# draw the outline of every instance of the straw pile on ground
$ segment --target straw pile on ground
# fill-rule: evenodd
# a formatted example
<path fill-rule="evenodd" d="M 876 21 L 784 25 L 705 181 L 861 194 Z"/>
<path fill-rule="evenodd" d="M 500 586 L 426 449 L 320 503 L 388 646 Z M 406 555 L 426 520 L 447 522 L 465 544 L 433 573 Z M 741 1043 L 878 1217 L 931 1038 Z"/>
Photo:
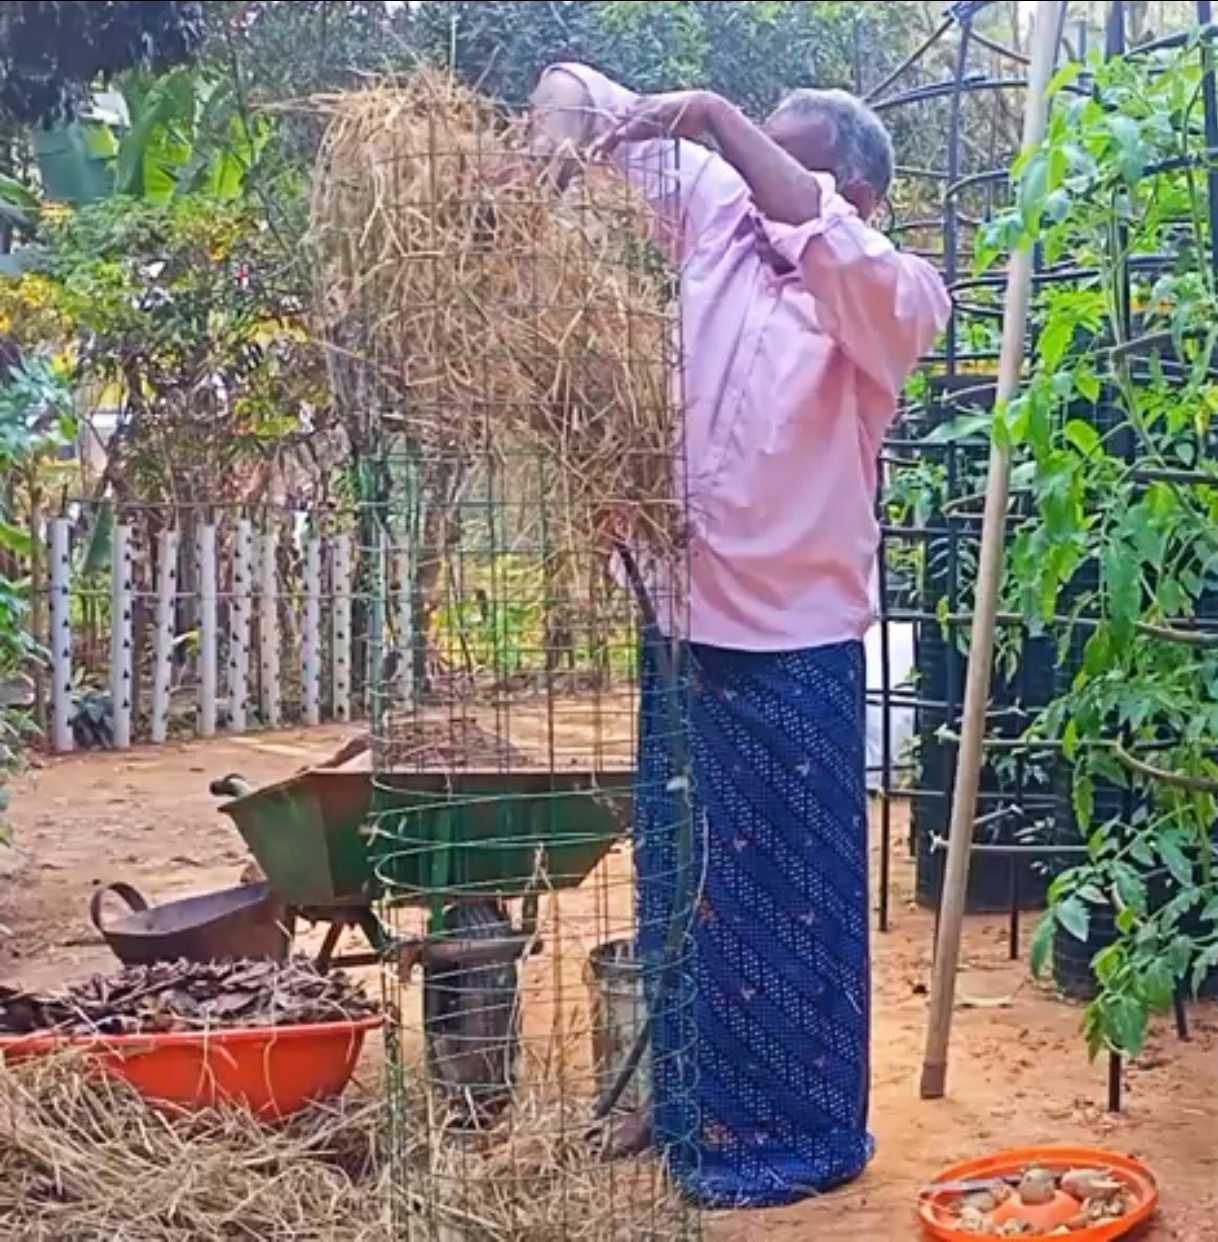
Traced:
<path fill-rule="evenodd" d="M 124 1082 L 84 1071 L 76 1057 L 30 1060 L 0 1071 L 0 1237 L 27 1242 L 277 1242 L 389 1242 L 391 1236 L 386 1183 L 376 1154 L 380 1106 L 349 1091 L 345 1101 L 315 1108 L 281 1126 L 263 1127 L 241 1111 L 183 1114 L 154 1110 Z"/>
<path fill-rule="evenodd" d="M 592 1099 L 557 1099 L 529 1092 L 519 1093 L 500 1123 L 481 1132 L 446 1124 L 435 1103 L 419 1095 L 407 1100 L 396 1148 L 401 1163 L 394 1182 L 404 1189 L 421 1237 L 440 1242 L 675 1242 L 690 1235 L 694 1211 L 673 1189 L 660 1164 L 653 1159 L 610 1160 L 603 1153 L 609 1130 L 592 1120 Z"/>
<path fill-rule="evenodd" d="M 381 423 L 414 451 L 502 463 L 529 461 L 547 505 L 546 547 L 579 553 L 593 545 L 610 519 L 627 519 L 637 538 L 665 551 L 679 538 L 674 471 L 675 415 L 670 398 L 672 334 L 669 318 L 670 280 L 654 243 L 655 219 L 640 194 L 609 168 L 589 167 L 559 194 L 550 178 L 522 156 L 522 130 L 507 124 L 487 102 L 443 73 L 426 71 L 314 102 L 328 121 L 314 182 L 311 236 L 318 290 L 317 312 L 339 403 L 358 415 L 378 410 Z"/>
<path fill-rule="evenodd" d="M 0 1068 L 0 1238 L 37 1242 L 385 1242 L 405 1237 L 443 1242 L 653 1242 L 684 1237 L 685 1209 L 665 1187 L 659 1167 L 649 1162 L 601 1162 L 588 1135 L 589 1106 L 524 1100 L 499 1129 L 474 1136 L 428 1128 L 424 1096 L 412 1090 L 387 1136 L 383 1104 L 349 1090 L 344 1100 L 316 1107 L 278 1126 L 263 1126 L 239 1110 L 189 1113 L 151 1106 L 122 1081 L 86 1071 L 77 1055 L 68 1054 Z M 384 1160 L 387 1137 L 395 1158 Z"/>

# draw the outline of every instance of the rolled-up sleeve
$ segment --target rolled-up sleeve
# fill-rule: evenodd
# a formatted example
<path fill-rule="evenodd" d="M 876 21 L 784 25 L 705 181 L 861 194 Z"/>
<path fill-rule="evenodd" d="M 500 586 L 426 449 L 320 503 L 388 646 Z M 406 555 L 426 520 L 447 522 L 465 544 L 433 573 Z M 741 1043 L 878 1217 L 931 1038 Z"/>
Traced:
<path fill-rule="evenodd" d="M 799 226 L 765 225 L 772 245 L 799 273 L 815 300 L 821 328 L 864 373 L 894 396 L 945 325 L 952 306 L 940 276 L 930 264 L 918 257 L 899 252 L 881 233 L 867 226 L 836 190 L 832 177 L 818 176 L 822 186 L 822 210 L 818 217 Z"/>
<path fill-rule="evenodd" d="M 676 229 L 679 251 L 684 255 L 722 235 L 732 233 L 751 207 L 748 186 L 732 166 L 703 145 L 686 140 L 657 139 L 617 146 L 611 158 L 617 168 Z M 582 153 L 590 143 L 602 136 L 637 103 L 639 96 L 587 65 L 561 62 L 544 70 L 531 99 L 534 130 L 546 154 Z"/>

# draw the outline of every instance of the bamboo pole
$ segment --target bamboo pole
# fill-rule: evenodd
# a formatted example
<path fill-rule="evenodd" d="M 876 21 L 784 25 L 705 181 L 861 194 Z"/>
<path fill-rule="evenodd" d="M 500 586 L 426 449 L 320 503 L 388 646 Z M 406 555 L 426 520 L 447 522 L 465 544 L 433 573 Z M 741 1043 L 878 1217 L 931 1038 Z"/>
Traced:
<path fill-rule="evenodd" d="M 969 652 L 959 753 L 921 1083 L 921 1098 L 936 1099 L 944 1095 L 962 927 L 989 696 L 997 606 L 1003 566 L 1006 513 L 1009 499 L 1010 453 L 994 438 L 991 442 L 974 614 Z M 1045 132 L 1049 102 L 1047 95 L 1066 14 L 1065 0 L 1037 0 L 1022 144 L 1026 148 L 1040 143 Z M 1016 393 L 1022 366 L 1033 261 L 1030 248 L 1015 252 L 1009 266 L 997 389 L 998 408 Z"/>
<path fill-rule="evenodd" d="M 132 732 L 134 658 L 134 569 L 131 525 L 119 522 L 113 529 L 111 556 L 111 633 L 110 678 L 111 709 L 113 721 L 113 744 L 118 749 L 130 748 Z"/>

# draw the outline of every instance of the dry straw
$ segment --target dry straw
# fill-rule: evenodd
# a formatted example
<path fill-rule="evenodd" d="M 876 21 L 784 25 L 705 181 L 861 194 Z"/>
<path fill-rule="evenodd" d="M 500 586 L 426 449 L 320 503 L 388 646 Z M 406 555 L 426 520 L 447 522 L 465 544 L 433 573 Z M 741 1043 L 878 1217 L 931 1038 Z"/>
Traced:
<path fill-rule="evenodd" d="M 86 1070 L 77 1053 L 0 1066 L 0 1237 L 28 1242 L 384 1242 L 404 1238 L 441 1242 L 634 1242 L 682 1237 L 685 1208 L 663 1185 L 663 1174 L 653 1163 L 600 1161 L 588 1136 L 589 1107 L 526 1101 L 498 1131 L 461 1136 L 426 1115 L 430 1105 L 419 1088 L 409 1091 L 390 1140 L 413 1171 L 394 1186 L 385 1152 L 384 1105 L 350 1090 L 345 1100 L 317 1106 L 281 1125 L 264 1125 L 238 1110 L 187 1113 L 153 1107 L 124 1082 Z"/>
<path fill-rule="evenodd" d="M 319 1106 L 281 1126 L 263 1126 L 241 1111 L 184 1114 L 154 1109 L 123 1082 L 85 1070 L 77 1056 L 69 1055 L 0 1067 L 0 1237 L 28 1242 L 272 1242 L 388 1242 L 392 1236 L 385 1179 L 377 1150 L 380 1106 L 352 1093 L 330 1107 Z"/>
<path fill-rule="evenodd" d="M 679 527 L 674 470 L 675 420 L 670 390 L 673 341 L 669 276 L 654 244 L 656 219 L 638 192 L 608 167 L 587 167 L 560 193 L 544 169 L 524 157 L 525 134 L 478 95 L 437 70 L 421 72 L 313 102 L 328 120 L 313 187 L 311 240 L 318 286 L 317 310 L 339 401 L 358 419 L 375 411 L 379 426 L 413 451 L 455 454 L 472 462 L 541 460 L 550 547 L 579 553 L 595 545 L 609 519 L 626 517 L 639 538 L 663 552 L 673 548 Z"/>

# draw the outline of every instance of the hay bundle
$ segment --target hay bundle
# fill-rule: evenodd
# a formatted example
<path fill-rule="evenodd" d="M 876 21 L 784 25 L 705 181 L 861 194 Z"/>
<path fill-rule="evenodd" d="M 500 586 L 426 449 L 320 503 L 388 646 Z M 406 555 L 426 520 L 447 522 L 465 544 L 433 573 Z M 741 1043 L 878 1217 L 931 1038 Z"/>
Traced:
<path fill-rule="evenodd" d="M 487 102 L 443 73 L 422 70 L 410 77 L 315 101 L 329 121 L 316 172 L 311 226 L 321 335 L 329 347 L 338 400 L 357 415 L 375 408 L 401 443 L 480 461 L 546 463 L 535 498 L 546 505 L 547 547 L 580 553 L 595 545 L 607 519 L 623 520 L 653 548 L 668 551 L 678 539 L 674 452 L 677 431 L 670 393 L 672 340 L 668 275 L 653 244 L 653 215 L 637 191 L 608 169 L 588 168 L 561 194 L 521 158 L 521 130 L 506 123 Z"/>
<path fill-rule="evenodd" d="M 319 1106 L 279 1127 L 263 1127 L 241 1111 L 182 1114 L 155 1110 L 125 1082 L 83 1071 L 77 1057 L 31 1060 L 0 1071 L 0 1237 L 37 1242 L 214 1242 L 242 1239 L 261 1242 L 388 1242 L 392 1236 L 385 1179 L 377 1156 L 378 1104 L 347 1100 L 326 1108 Z"/>

